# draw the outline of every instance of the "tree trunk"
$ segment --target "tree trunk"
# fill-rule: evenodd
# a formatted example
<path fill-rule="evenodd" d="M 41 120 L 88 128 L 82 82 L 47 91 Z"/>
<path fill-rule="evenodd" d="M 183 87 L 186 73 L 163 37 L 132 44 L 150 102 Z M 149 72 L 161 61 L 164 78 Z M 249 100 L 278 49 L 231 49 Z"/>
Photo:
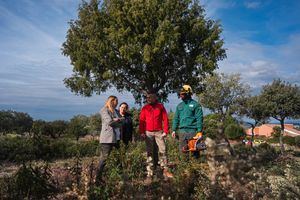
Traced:
<path fill-rule="evenodd" d="M 255 126 L 252 125 L 251 128 L 251 147 L 253 147 L 254 137 L 254 130 Z"/>
<path fill-rule="evenodd" d="M 284 154 L 285 150 L 284 151 L 284 146 L 282 138 L 284 133 L 284 120 L 280 120 L 281 128 L 281 130 L 279 140 L 280 144 L 281 154 Z"/>

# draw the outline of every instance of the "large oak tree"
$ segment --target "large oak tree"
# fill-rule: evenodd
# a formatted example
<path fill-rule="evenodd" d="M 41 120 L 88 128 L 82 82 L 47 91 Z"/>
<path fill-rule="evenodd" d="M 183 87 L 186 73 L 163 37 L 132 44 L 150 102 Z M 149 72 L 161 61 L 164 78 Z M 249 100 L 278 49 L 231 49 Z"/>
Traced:
<path fill-rule="evenodd" d="M 281 148 L 281 152 L 284 153 L 284 147 L 282 139 L 283 134 L 285 128 L 284 123 L 286 119 L 300 119 L 300 90 L 299 86 L 290 84 L 279 79 L 277 79 L 270 84 L 263 86 L 261 95 L 264 100 L 264 105 L 267 111 L 269 116 L 280 122 L 281 128 L 281 133 L 279 139 Z"/>
<path fill-rule="evenodd" d="M 186 83 L 190 84 L 196 92 L 201 90 L 200 82 L 206 75 L 217 68 L 217 62 L 227 57 L 223 48 L 223 41 L 220 37 L 221 29 L 219 23 L 207 18 L 203 8 L 198 1 L 186 0 L 167 0 L 163 1 L 157 0 L 105 0 L 101 3 L 96 0 L 84 2 L 80 5 L 78 12 L 78 19 L 72 20 L 62 49 L 64 55 L 69 57 L 73 66 L 73 75 L 64 80 L 65 84 L 71 91 L 84 96 L 90 96 L 94 93 L 99 94 L 114 86 L 119 91 L 130 91 L 137 102 L 141 101 L 143 94 L 146 90 L 156 90 L 163 101 L 167 99 L 169 93 L 176 92 L 179 87 Z"/>

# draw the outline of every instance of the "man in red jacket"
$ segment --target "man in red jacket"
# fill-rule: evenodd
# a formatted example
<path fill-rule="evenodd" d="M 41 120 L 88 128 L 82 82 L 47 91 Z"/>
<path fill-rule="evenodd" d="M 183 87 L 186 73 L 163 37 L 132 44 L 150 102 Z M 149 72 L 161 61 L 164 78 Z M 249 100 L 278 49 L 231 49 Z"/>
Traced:
<path fill-rule="evenodd" d="M 165 139 L 166 135 L 167 137 L 169 127 L 168 120 L 168 116 L 166 110 L 163 105 L 157 101 L 157 96 L 155 92 L 148 92 L 147 97 L 146 95 L 147 100 L 147 104 L 142 108 L 140 115 L 140 123 L 139 128 L 141 136 L 146 139 L 147 161 L 147 177 L 148 179 L 153 177 L 153 170 L 156 165 L 155 161 L 154 156 L 157 155 L 157 151 L 156 144 L 159 151 L 159 165 L 163 168 L 163 172 L 164 176 L 168 178 L 172 178 L 174 176 L 168 171 L 167 162 L 166 150 Z"/>

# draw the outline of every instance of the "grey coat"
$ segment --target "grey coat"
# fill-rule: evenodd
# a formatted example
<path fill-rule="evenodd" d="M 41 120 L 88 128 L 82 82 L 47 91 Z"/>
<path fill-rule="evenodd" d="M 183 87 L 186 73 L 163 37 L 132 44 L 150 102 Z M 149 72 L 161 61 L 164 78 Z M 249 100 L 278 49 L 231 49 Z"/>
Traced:
<path fill-rule="evenodd" d="M 119 122 L 114 121 L 113 119 L 117 117 L 107 109 L 109 108 L 103 107 L 100 111 L 101 119 L 102 123 L 102 127 L 100 135 L 100 143 L 116 143 L 116 133 L 115 129 L 120 127 L 121 125 L 121 121 Z"/>

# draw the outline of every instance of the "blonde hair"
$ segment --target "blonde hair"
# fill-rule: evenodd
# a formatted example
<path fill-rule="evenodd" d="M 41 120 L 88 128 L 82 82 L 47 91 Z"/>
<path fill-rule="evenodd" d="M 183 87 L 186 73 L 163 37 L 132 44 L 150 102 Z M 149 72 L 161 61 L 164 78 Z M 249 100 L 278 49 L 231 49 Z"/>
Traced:
<path fill-rule="evenodd" d="M 115 111 L 115 108 L 111 105 L 113 105 L 113 101 L 118 100 L 119 99 L 115 96 L 109 96 L 105 104 L 105 107 L 109 109 L 108 110 L 112 113 L 116 112 Z"/>

